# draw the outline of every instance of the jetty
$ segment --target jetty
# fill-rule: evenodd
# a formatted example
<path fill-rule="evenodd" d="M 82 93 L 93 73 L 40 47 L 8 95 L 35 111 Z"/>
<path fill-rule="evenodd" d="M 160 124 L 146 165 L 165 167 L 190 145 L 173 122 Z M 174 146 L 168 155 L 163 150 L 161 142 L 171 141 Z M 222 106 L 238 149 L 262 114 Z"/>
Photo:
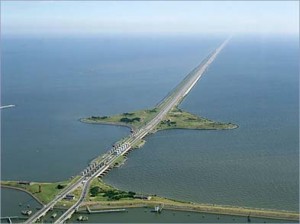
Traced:
<path fill-rule="evenodd" d="M 112 209 L 96 210 L 91 210 L 87 205 L 87 211 L 89 214 L 102 213 L 107 213 L 122 212 L 126 212 L 127 210 L 123 208 L 119 209 Z"/>
<path fill-rule="evenodd" d="M 26 217 L 14 216 L 5 216 L 7 217 L 2 217 L 0 218 L 1 220 L 5 220 L 9 223 L 13 223 L 12 220 L 16 220 L 14 219 L 21 220 L 26 220 L 27 218 Z M 1 222 L 2 224 L 2 221 Z"/>

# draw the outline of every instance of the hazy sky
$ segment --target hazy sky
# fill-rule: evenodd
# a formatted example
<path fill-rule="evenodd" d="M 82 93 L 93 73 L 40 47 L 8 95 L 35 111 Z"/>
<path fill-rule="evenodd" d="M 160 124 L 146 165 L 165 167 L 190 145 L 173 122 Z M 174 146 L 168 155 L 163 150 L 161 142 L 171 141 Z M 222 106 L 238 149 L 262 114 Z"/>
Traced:
<path fill-rule="evenodd" d="M 231 1 L 212 1 L 208 2 L 202 1 L 177 1 L 173 2 L 169 1 L 164 2 L 160 1 L 148 2 L 150 1 L 132 1 L 128 2 L 122 1 L 111 2 L 105 1 L 92 1 L 88 2 L 78 1 L 66 1 L 62 2 L 54 1 L 1 1 L 1 30 L 2 34 L 22 35 L 40 34 L 45 35 L 83 35 L 110 33 L 226 33 L 272 33 L 295 34 L 299 33 L 299 1 Z"/>

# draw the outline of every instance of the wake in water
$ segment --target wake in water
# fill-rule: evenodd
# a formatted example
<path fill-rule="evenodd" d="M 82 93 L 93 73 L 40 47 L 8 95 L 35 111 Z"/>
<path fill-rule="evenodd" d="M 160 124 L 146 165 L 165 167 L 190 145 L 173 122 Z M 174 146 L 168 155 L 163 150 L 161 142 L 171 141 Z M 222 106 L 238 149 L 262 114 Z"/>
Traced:
<path fill-rule="evenodd" d="M 4 109 L 8 108 L 15 107 L 15 105 L 6 105 L 4 106 L 0 106 L 0 109 Z"/>

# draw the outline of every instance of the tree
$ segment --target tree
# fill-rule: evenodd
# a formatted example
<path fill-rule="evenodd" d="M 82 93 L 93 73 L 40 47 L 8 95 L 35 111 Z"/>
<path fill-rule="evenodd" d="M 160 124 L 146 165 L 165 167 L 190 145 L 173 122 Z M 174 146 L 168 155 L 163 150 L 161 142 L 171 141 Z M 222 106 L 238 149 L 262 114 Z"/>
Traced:
<path fill-rule="evenodd" d="M 57 187 L 57 189 L 62 189 L 66 186 L 59 184 L 58 184 Z"/>
<path fill-rule="evenodd" d="M 136 121 L 140 122 L 141 120 L 141 118 L 137 117 L 136 117 L 132 119 L 132 121 Z"/>
<path fill-rule="evenodd" d="M 94 197 L 100 193 L 101 189 L 100 187 L 96 186 L 92 188 L 91 187 L 90 192 L 92 197 Z"/>
<path fill-rule="evenodd" d="M 120 121 L 123 122 L 127 123 L 132 122 L 132 120 L 128 118 L 121 118 Z"/>
<path fill-rule="evenodd" d="M 137 193 L 130 191 L 128 193 L 129 198 L 130 197 L 135 197 L 133 196 Z"/>

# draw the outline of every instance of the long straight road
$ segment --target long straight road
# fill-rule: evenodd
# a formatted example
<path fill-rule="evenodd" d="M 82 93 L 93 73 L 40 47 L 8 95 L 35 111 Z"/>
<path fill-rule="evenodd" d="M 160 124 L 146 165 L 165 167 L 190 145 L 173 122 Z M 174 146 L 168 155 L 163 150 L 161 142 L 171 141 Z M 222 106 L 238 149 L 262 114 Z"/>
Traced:
<path fill-rule="evenodd" d="M 136 130 L 135 134 L 129 136 L 123 144 L 117 148 L 110 149 L 100 161 L 91 165 L 84 170 L 81 177 L 57 195 L 55 199 L 46 205 L 25 222 L 28 223 L 33 223 L 46 214 L 53 206 L 67 195 L 79 187 L 82 187 L 82 192 L 79 198 L 73 206 L 72 206 L 63 214 L 59 218 L 55 223 L 62 223 L 69 219 L 78 208 L 84 200 L 88 192 L 89 185 L 92 180 L 104 172 L 121 156 L 130 150 L 132 146 L 144 138 L 147 134 L 151 133 L 164 118 L 171 109 L 178 105 L 194 86 L 209 66 L 215 59 L 228 42 L 230 40 L 227 39 L 215 50 L 198 66 L 190 73 L 186 77 L 157 107 L 159 112 L 156 116 L 143 126 Z"/>

